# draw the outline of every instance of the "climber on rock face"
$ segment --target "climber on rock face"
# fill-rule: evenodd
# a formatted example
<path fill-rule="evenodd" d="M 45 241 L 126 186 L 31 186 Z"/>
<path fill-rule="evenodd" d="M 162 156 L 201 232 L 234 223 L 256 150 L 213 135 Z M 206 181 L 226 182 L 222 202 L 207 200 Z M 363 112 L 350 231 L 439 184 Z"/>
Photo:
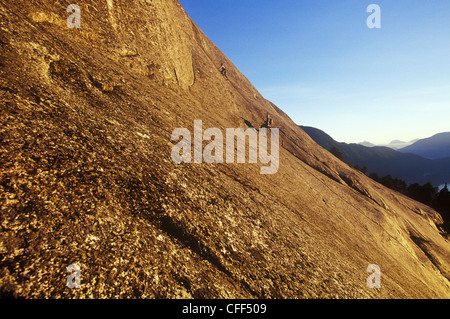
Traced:
<path fill-rule="evenodd" d="M 222 63 L 219 69 L 219 70 L 223 76 L 225 76 L 228 81 L 227 72 L 227 71 L 224 63 Z"/>
<path fill-rule="evenodd" d="M 267 121 L 266 119 L 267 128 L 269 129 L 271 128 L 273 124 L 273 120 L 270 115 L 271 114 L 267 114 Z"/>
<path fill-rule="evenodd" d="M 273 120 L 270 115 L 268 112 L 266 120 L 263 123 L 260 127 L 260 129 L 263 128 L 265 128 L 270 131 L 273 125 Z"/>

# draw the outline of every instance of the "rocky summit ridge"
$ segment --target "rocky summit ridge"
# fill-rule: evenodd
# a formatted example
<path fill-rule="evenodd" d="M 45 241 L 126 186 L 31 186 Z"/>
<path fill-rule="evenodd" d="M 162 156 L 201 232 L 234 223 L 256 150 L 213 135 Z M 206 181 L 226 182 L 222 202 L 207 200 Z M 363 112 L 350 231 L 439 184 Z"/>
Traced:
<path fill-rule="evenodd" d="M 316 144 L 279 108 L 265 99 L 187 15 L 177 0 L 122 0 L 76 1 L 81 10 L 81 28 L 67 27 L 69 1 L 0 0 L 0 279 L 0 297 L 33 298 L 450 298 L 450 243 L 440 232 L 441 216 L 430 208 L 387 189 L 341 162 Z M 258 128 L 269 112 L 280 131 L 280 163 L 278 173 L 271 175 L 260 174 L 260 164 L 175 164 L 171 157 L 171 134 L 175 128 L 188 128 L 192 133 L 195 120 L 202 120 L 204 128 Z M 368 265 L 380 266 L 381 289 L 367 287 Z M 67 267 L 74 264 L 80 267 L 80 288 L 69 289 Z M 228 67 L 228 82 L 217 70 L 223 61 Z"/>

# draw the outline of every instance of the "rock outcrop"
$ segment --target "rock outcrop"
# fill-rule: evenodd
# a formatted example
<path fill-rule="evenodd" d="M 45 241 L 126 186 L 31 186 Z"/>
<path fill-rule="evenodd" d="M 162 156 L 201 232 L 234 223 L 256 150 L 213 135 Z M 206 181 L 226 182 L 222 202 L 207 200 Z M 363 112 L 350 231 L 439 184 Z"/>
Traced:
<path fill-rule="evenodd" d="M 316 144 L 278 107 L 266 100 L 190 19 L 176 0 L 125 0 L 77 1 L 81 11 L 81 29 L 68 29 L 66 22 L 68 1 L 0 1 L 0 210 L 0 296 L 5 297 L 32 298 L 450 298 L 450 243 L 438 230 L 442 217 L 430 208 L 391 191 L 344 164 Z M 267 113 L 271 113 L 281 138 L 279 171 L 273 175 L 260 175 L 260 164 L 173 164 L 171 133 L 175 128 L 188 128 L 192 133 L 194 120 L 202 120 L 204 128 L 238 128 L 259 127 Z M 381 270 L 381 289 L 369 289 L 366 284 L 369 264 L 378 264 Z M 72 264 L 80 265 L 81 288 L 67 288 L 67 267 Z M 228 65 L 229 82 L 217 71 L 222 61 Z"/>

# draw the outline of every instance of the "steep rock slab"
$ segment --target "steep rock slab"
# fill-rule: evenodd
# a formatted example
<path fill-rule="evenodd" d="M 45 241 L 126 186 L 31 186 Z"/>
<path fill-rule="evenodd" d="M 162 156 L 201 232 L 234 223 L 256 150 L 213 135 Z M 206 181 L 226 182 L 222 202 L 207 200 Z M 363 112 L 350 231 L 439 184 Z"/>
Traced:
<path fill-rule="evenodd" d="M 82 28 L 78 31 L 65 26 L 67 1 L 18 1 L 0 4 L 1 85 L 0 204 L 1 210 L 0 283 L 2 296 L 32 297 L 165 298 L 189 297 L 200 298 L 448 298 L 450 294 L 449 275 L 450 244 L 439 233 L 436 227 L 443 219 L 433 210 L 385 188 L 339 161 L 316 144 L 280 109 L 262 97 L 252 85 L 186 15 L 177 1 L 79 1 L 82 12 Z M 260 164 L 174 165 L 171 158 L 171 131 L 182 126 L 193 132 L 193 120 L 201 119 L 205 128 L 259 127 L 268 111 L 281 131 L 280 169 L 276 175 L 260 175 Z M 382 289 L 367 289 L 368 264 L 378 264 L 382 272 Z M 66 267 L 75 263 L 81 267 L 81 289 L 68 289 Z M 228 66 L 230 81 L 226 81 L 216 69 L 224 60 Z"/>

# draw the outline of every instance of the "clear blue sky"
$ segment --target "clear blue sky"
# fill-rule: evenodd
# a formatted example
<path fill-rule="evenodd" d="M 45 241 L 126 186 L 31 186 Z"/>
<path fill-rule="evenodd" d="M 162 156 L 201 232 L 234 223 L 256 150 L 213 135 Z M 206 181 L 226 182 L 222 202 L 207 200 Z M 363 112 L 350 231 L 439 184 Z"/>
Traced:
<path fill-rule="evenodd" d="M 407 141 L 431 136 L 437 133 L 450 131 L 450 0 L 282 0 L 180 0 L 187 13 L 214 43 L 221 49 L 264 96 L 283 110 L 299 125 L 313 126 L 323 130 L 339 141 L 350 143 L 369 141 L 376 144 L 386 144 L 395 139 Z M 381 8 L 381 29 L 368 29 L 366 22 L 370 14 L 365 11 L 370 4 L 378 4 Z"/>

